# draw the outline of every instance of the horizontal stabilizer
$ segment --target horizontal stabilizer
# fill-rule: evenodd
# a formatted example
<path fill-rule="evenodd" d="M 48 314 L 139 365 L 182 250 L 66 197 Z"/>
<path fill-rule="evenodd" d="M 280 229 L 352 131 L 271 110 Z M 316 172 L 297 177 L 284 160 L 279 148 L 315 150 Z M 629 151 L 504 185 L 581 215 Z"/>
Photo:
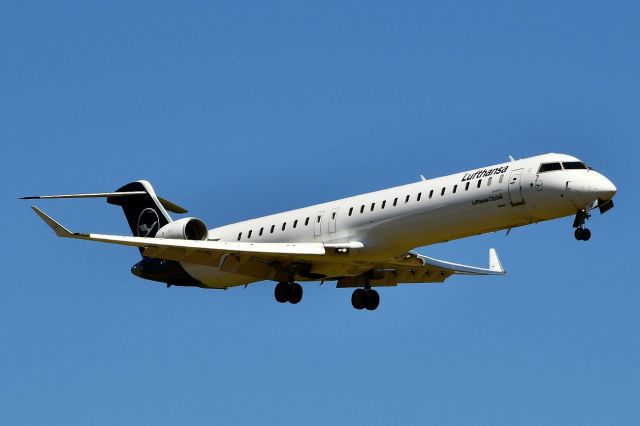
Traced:
<path fill-rule="evenodd" d="M 145 195 L 147 193 L 144 191 L 133 191 L 129 192 L 121 192 L 99 193 L 73 194 L 54 195 L 28 196 L 22 197 L 19 199 L 60 199 L 83 198 L 96 198 L 119 197 Z"/>
<path fill-rule="evenodd" d="M 147 195 L 147 191 L 125 191 L 123 192 L 93 193 L 75 194 L 48 195 L 19 197 L 24 200 L 30 199 L 63 199 L 86 198 L 106 198 L 121 197 L 142 196 Z M 161 197 L 157 197 L 161 205 L 167 210 L 179 214 L 187 213 L 189 211 L 172 202 Z"/>
<path fill-rule="evenodd" d="M 179 206 L 174 203 L 167 200 L 161 197 L 157 197 L 161 205 L 167 210 L 175 213 L 180 214 L 188 213 L 188 210 L 184 209 L 184 208 Z"/>

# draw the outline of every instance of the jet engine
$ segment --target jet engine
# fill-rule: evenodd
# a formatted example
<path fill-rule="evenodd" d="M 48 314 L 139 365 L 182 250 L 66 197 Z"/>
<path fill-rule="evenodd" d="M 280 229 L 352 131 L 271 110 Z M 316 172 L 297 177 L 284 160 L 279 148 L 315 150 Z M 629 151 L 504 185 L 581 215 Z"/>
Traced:
<path fill-rule="evenodd" d="M 155 236 L 157 238 L 175 239 L 194 240 L 206 240 L 208 236 L 208 229 L 204 222 L 199 219 L 193 217 L 189 217 L 168 223 L 158 230 Z"/>

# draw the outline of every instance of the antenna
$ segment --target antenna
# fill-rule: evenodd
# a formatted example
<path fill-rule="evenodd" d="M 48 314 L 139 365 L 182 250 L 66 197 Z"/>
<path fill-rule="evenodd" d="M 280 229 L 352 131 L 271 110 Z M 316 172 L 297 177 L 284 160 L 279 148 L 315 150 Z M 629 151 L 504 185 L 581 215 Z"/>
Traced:
<path fill-rule="evenodd" d="M 426 181 L 427 180 L 421 173 L 420 175 L 421 181 Z"/>
<path fill-rule="evenodd" d="M 508 156 L 511 162 L 514 162 L 515 160 L 512 155 L 510 155 Z"/>

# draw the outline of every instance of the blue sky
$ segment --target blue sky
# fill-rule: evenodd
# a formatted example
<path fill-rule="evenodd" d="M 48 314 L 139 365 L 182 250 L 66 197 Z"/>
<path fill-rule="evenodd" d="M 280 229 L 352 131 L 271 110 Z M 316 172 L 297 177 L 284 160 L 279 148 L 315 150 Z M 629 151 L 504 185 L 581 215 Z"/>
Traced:
<path fill-rule="evenodd" d="M 636 256 L 637 168 L 640 134 L 640 34 L 638 2 L 179 2 L 69 2 L 5 2 L 0 5 L 0 138 L 2 145 L 3 276 L 0 303 L 0 421 L 4 424 L 194 424 L 242 424 L 635 425 L 639 423 L 640 348 Z M 432 177 L 544 152 L 573 153 L 612 179 L 619 188 L 614 211 L 590 221 L 593 237 L 587 244 L 573 241 L 570 218 L 514 230 L 423 248 L 422 253 L 464 263 L 485 265 L 487 249 L 496 246 L 509 275 L 496 278 L 454 277 L 443 286 L 405 286 L 380 290 L 382 303 L 376 312 L 357 312 L 350 307 L 350 291 L 309 283 L 299 306 L 275 303 L 271 282 L 225 291 L 171 288 L 135 278 L 128 269 L 138 260 L 137 250 L 57 239 L 18 197 L 27 194 L 108 191 L 134 179 L 149 179 L 160 195 L 186 207 L 210 227 L 417 180 L 420 173 Z M 42 202 L 38 205 L 74 230 L 128 234 L 122 211 L 99 200 Z"/>

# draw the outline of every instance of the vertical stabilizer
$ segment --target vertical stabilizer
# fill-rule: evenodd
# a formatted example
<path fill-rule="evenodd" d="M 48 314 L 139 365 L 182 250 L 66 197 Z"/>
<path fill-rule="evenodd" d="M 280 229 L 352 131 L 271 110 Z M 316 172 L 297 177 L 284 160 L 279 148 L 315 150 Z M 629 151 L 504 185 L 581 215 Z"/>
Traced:
<path fill-rule="evenodd" d="M 163 226 L 172 221 L 172 220 L 156 195 L 150 183 L 144 180 L 129 183 L 116 190 L 115 192 L 135 192 L 139 191 L 144 192 L 140 195 L 117 197 L 108 197 L 106 202 L 116 205 L 121 206 L 131 229 L 132 235 L 138 237 L 154 237 L 159 229 Z"/>

